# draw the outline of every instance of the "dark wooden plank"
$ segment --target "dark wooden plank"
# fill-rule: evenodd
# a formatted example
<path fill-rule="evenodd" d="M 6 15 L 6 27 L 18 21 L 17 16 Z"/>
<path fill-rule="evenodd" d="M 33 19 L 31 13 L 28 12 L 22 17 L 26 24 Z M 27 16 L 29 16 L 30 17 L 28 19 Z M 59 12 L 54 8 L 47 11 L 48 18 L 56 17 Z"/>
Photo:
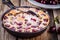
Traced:
<path fill-rule="evenodd" d="M 1 27 L 1 33 L 0 31 L 1 35 L 1 39 L 0 40 L 16 40 L 16 38 L 11 35 L 5 30 Z M 3 13 L 9 9 L 11 9 L 9 7 L 3 4 L 1 4 L 1 11 L 0 16 L 1 17 Z M 19 6 L 19 0 L 11 0 L 12 2 L 15 6 Z M 2 2 L 2 1 L 1 0 L 1 2 Z M 0 18 L 0 19 L 1 19 L 2 18 Z M 1 26 L 1 25 L 0 24 L 0 26 Z"/>
<path fill-rule="evenodd" d="M 53 10 L 48 10 L 48 14 L 50 15 L 50 26 L 49 24 L 50 27 L 49 28 L 55 25 L 54 21 L 54 17 Z M 48 35 L 49 37 L 50 35 L 49 40 L 58 40 L 57 35 L 57 33 L 48 33 Z"/>
<path fill-rule="evenodd" d="M 56 18 L 57 15 L 59 19 L 58 20 L 60 21 L 60 10 L 53 10 L 54 14 L 54 18 Z M 59 24 L 55 22 L 56 26 L 56 29 L 57 31 L 60 26 L 60 23 Z M 58 35 L 58 40 L 60 40 L 60 35 L 58 33 L 57 37 Z"/>
<path fill-rule="evenodd" d="M 21 6 L 27 6 L 38 7 L 34 5 L 32 5 L 32 4 L 27 1 L 29 0 L 21 0 Z"/>
<path fill-rule="evenodd" d="M 30 39 L 28 38 L 28 39 L 21 39 L 20 38 L 18 40 L 57 40 L 57 35 L 56 34 L 50 34 L 50 33 L 48 33 L 49 28 L 42 35 L 39 35 L 40 36 L 34 37 L 34 38 L 30 38 Z M 1 37 L 0 40 L 16 40 L 17 39 L 11 35 L 1 27 L 1 29 L 0 29 L 1 31 L 0 31 L 0 34 L 1 36 L 0 36 Z M 11 0 L 15 6 L 32 6 L 37 7 L 31 4 L 29 2 L 27 2 L 27 0 Z M 1 17 L 4 12 L 10 8 L 3 4 L 2 4 L 1 0 L 0 0 L 0 4 L 1 6 L 0 6 L 0 9 L 1 11 L 0 11 L 0 21 L 1 21 Z M 49 13 L 49 15 L 51 15 L 51 18 L 54 19 L 52 18 L 52 13 Z M 52 23 L 50 24 L 51 27 L 52 23 L 54 22 L 52 21 Z M 60 37 L 58 36 L 58 40 Z M 2 25 L 0 24 L 0 26 Z M 21 2 L 20 2 L 21 1 Z M 21 4 L 20 3 L 21 3 Z"/>

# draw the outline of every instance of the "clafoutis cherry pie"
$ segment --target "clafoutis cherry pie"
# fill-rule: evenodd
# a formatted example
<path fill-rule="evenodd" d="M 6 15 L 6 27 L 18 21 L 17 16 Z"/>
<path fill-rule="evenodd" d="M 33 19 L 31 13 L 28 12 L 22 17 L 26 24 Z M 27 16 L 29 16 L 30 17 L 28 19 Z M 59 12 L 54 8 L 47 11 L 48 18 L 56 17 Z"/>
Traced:
<path fill-rule="evenodd" d="M 3 20 L 4 27 L 8 28 L 10 30 L 18 32 L 36 32 L 41 30 L 45 28 L 45 26 L 46 28 L 49 23 L 49 17 L 47 13 L 41 10 L 34 8 L 16 8 L 18 9 L 13 9 L 4 15 Z"/>

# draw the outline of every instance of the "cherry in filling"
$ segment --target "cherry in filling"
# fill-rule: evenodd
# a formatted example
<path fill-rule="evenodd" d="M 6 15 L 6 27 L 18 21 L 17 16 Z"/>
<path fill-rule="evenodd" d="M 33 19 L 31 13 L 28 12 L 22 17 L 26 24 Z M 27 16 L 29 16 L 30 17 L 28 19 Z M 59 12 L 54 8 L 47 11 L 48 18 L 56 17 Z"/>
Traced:
<path fill-rule="evenodd" d="M 44 19 L 45 22 L 48 22 L 48 19 Z"/>
<path fill-rule="evenodd" d="M 25 32 L 31 32 L 29 31 L 30 27 L 28 28 L 27 29 L 26 27 Z"/>
<path fill-rule="evenodd" d="M 37 26 L 30 26 L 33 28 L 39 27 Z"/>
<path fill-rule="evenodd" d="M 18 23 L 16 22 L 17 25 L 22 25 L 23 23 L 22 22 Z"/>
<path fill-rule="evenodd" d="M 8 19 L 8 17 L 6 16 L 4 16 L 4 19 Z"/>
<path fill-rule="evenodd" d="M 27 24 L 27 21 L 25 21 L 25 24 Z"/>
<path fill-rule="evenodd" d="M 43 22 L 41 21 L 39 21 L 38 24 L 39 25 Z"/>
<path fill-rule="evenodd" d="M 11 26 L 7 24 L 4 26 L 9 27 Z"/>
<path fill-rule="evenodd" d="M 15 28 L 13 27 L 11 28 L 10 29 L 10 30 L 15 31 Z"/>
<path fill-rule="evenodd" d="M 22 32 L 22 30 L 18 30 L 18 32 Z"/>
<path fill-rule="evenodd" d="M 27 26 L 30 26 L 31 24 L 32 23 L 27 23 Z"/>
<path fill-rule="evenodd" d="M 41 14 L 41 15 L 46 16 L 45 14 Z"/>
<path fill-rule="evenodd" d="M 32 18 L 31 19 L 31 20 L 36 21 L 36 19 Z"/>
<path fill-rule="evenodd" d="M 14 14 L 10 13 L 7 15 L 10 16 Z"/>
<path fill-rule="evenodd" d="M 26 24 L 28 20 L 26 18 L 25 20 L 25 24 Z"/>
<path fill-rule="evenodd" d="M 23 26 L 19 26 L 19 27 L 16 28 L 18 29 L 23 28 L 21 27 Z"/>
<path fill-rule="evenodd" d="M 46 26 L 48 24 L 44 23 L 42 24 Z"/>
<path fill-rule="evenodd" d="M 45 28 L 40 27 L 40 30 L 43 30 Z"/>
<path fill-rule="evenodd" d="M 32 29 L 32 32 L 35 32 L 39 30 Z"/>
<path fill-rule="evenodd" d="M 23 15 L 22 18 L 25 18 Z"/>
<path fill-rule="evenodd" d="M 28 21 L 26 18 L 25 21 Z"/>

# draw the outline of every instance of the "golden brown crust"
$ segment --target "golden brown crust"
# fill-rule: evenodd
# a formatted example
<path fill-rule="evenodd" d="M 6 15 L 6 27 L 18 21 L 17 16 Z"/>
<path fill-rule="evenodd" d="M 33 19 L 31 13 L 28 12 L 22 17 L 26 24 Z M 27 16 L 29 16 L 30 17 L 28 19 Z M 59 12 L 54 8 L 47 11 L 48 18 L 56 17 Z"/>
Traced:
<path fill-rule="evenodd" d="M 46 27 L 49 23 L 50 20 L 49 20 L 49 17 L 47 13 L 43 12 L 42 10 L 38 10 L 34 8 L 31 8 L 31 9 L 29 8 L 29 9 L 27 9 L 27 11 L 29 10 L 31 10 L 36 13 L 37 15 L 39 15 L 39 18 L 35 16 L 29 14 L 27 14 L 27 12 L 25 13 L 20 11 L 20 10 L 22 10 L 22 8 L 17 8 L 20 9 L 20 10 L 14 9 L 9 12 L 9 13 L 5 14 L 5 16 L 7 16 L 8 18 L 7 20 L 3 20 L 4 22 L 7 22 L 8 21 L 8 24 L 9 24 L 9 22 L 12 22 L 13 23 L 15 21 L 16 21 L 15 24 L 14 24 L 11 27 L 8 28 L 11 29 L 12 27 L 15 27 L 15 31 L 22 30 L 22 32 L 25 32 L 26 30 L 30 32 L 32 32 L 32 30 L 34 30 L 36 31 L 39 30 L 39 27 L 43 27 L 43 28 Z M 29 27 L 28 30 L 24 28 L 26 27 L 27 24 L 25 24 L 26 21 L 25 20 L 27 18 L 27 19 L 29 19 L 30 16 L 32 16 L 30 19 L 30 20 L 28 20 L 29 22 L 28 23 L 31 22 L 32 25 L 28 26 L 27 27 Z M 19 22 L 23 22 L 23 24 L 21 25 L 22 26 L 21 29 L 17 29 L 17 26 L 21 24 L 18 24 Z M 35 25 L 37 22 L 35 22 L 36 20 L 39 21 L 39 23 L 38 22 L 39 26 L 35 26 Z M 48 19 L 48 21 L 44 23 L 44 19 Z M 22 16 L 27 16 L 26 18 L 22 17 Z M 34 24 L 34 26 L 33 27 L 31 27 Z M 16 19 L 14 19 L 14 16 Z M 31 19 L 31 18 L 34 18 L 34 19 Z M 32 22 L 30 20 L 33 20 Z M 4 23 L 4 24 L 7 24 L 7 23 Z M 23 8 L 25 10 L 25 8 Z M 16 22 L 18 23 L 16 24 Z M 35 19 L 35 18 L 37 18 Z M 42 24 L 40 25 L 40 24 Z M 34 27 L 36 27 L 34 28 Z M 33 9 L 33 10 L 32 9 Z M 10 15 L 9 14 L 10 14 Z M 12 14 L 12 15 L 11 15 Z M 28 16 L 27 15 L 28 15 Z M 14 20 L 13 19 L 14 19 Z M 43 23 L 42 23 L 43 22 Z M 18 24 L 18 25 L 17 25 Z"/>

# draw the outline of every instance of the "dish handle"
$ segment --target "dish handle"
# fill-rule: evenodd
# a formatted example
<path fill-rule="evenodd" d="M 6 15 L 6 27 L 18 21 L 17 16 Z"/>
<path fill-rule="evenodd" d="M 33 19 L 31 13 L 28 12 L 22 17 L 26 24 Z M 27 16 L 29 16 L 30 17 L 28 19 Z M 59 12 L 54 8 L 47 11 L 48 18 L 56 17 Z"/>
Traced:
<path fill-rule="evenodd" d="M 9 0 L 2 0 L 2 3 L 6 5 L 11 8 L 15 9 L 17 7 L 15 6 L 14 6 L 12 2 Z"/>

